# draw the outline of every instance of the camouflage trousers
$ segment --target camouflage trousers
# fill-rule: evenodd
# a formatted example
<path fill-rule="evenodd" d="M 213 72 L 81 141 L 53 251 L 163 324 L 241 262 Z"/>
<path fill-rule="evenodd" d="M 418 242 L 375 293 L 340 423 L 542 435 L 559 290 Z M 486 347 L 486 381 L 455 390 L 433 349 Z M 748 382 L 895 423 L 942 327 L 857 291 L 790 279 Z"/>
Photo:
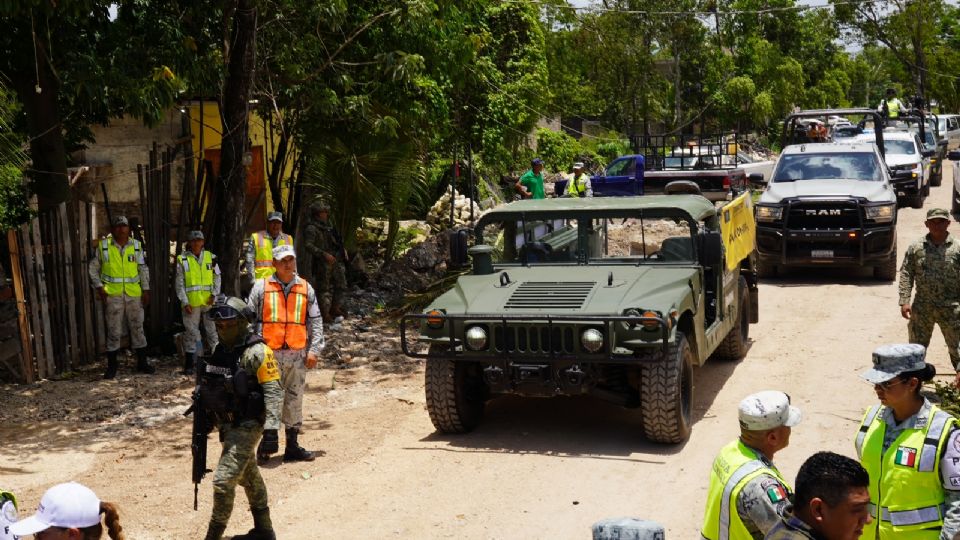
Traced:
<path fill-rule="evenodd" d="M 134 297 L 123 294 L 108 296 L 105 303 L 106 315 L 106 329 L 107 339 L 106 350 L 110 352 L 117 351 L 120 347 L 125 328 L 129 330 L 130 346 L 133 350 L 147 347 L 147 342 L 144 332 L 144 312 L 141 297 Z"/>
<path fill-rule="evenodd" d="M 316 274 L 315 288 L 319 305 L 325 312 L 330 309 L 332 305 L 340 305 L 342 301 L 342 297 L 347 285 L 344 263 L 338 259 L 333 265 L 328 265 L 324 263 L 317 264 L 318 268 Z"/>
<path fill-rule="evenodd" d="M 290 349 L 275 349 L 274 354 L 279 366 L 281 378 L 280 383 L 284 393 L 281 421 L 287 428 L 300 428 L 302 424 L 302 417 L 303 399 L 307 370 L 305 364 L 307 349 L 296 350 Z"/>
<path fill-rule="evenodd" d="M 184 310 L 181 310 L 182 319 L 185 330 L 183 344 L 184 352 L 188 354 L 196 352 L 198 342 L 201 340 L 200 331 L 201 324 L 208 350 L 213 351 L 218 343 L 219 340 L 214 321 L 203 315 L 211 308 L 208 306 L 192 307 L 192 313 L 188 313 Z"/>
<path fill-rule="evenodd" d="M 256 462 L 255 451 L 263 431 L 262 426 L 255 422 L 246 421 L 238 427 L 228 423 L 219 425 L 222 439 L 222 451 L 213 477 L 214 499 L 211 521 L 226 525 L 232 513 L 236 488 L 238 484 L 244 488 L 251 509 L 263 509 L 268 507 L 268 499 L 267 490 Z"/>
<path fill-rule="evenodd" d="M 952 365 L 956 370 L 960 361 L 960 323 L 960 318 L 956 312 L 957 308 L 952 306 L 934 306 L 914 305 L 908 325 L 909 342 L 928 346 L 933 332 L 933 328 L 935 324 L 939 326 L 947 347 Z"/>

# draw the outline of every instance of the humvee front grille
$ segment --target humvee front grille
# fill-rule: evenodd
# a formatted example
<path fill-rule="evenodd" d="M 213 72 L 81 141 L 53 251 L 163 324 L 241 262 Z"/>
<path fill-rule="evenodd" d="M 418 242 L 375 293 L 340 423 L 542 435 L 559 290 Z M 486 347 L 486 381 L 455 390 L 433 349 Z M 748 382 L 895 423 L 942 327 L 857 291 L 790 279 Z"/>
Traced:
<path fill-rule="evenodd" d="M 575 334 L 573 326 L 553 326 L 552 328 L 531 326 L 509 326 L 505 327 L 498 325 L 494 327 L 494 348 L 496 352 L 523 353 L 562 353 L 570 354 L 575 351 Z"/>
<path fill-rule="evenodd" d="M 503 309 L 535 309 L 539 310 L 548 309 L 581 309 L 596 283 L 592 282 L 522 282 L 506 303 Z"/>

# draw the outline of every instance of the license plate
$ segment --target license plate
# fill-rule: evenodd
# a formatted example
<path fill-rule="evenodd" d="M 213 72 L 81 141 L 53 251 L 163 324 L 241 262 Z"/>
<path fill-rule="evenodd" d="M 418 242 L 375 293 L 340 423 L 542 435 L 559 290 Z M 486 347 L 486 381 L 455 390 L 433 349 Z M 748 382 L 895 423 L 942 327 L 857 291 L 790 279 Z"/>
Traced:
<path fill-rule="evenodd" d="M 832 258 L 834 255 L 834 250 L 811 250 L 811 258 Z"/>

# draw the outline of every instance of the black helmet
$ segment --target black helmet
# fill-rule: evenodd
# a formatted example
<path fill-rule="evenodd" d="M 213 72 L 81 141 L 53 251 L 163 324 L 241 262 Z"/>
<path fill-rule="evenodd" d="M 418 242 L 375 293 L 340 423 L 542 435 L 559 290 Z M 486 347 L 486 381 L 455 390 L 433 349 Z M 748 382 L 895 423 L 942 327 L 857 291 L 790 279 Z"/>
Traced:
<path fill-rule="evenodd" d="M 229 320 L 242 318 L 243 322 L 250 323 L 254 321 L 255 315 L 251 307 L 245 302 L 239 298 L 220 295 L 216 299 L 212 307 L 208 313 L 209 318 L 214 321 L 221 320 Z"/>

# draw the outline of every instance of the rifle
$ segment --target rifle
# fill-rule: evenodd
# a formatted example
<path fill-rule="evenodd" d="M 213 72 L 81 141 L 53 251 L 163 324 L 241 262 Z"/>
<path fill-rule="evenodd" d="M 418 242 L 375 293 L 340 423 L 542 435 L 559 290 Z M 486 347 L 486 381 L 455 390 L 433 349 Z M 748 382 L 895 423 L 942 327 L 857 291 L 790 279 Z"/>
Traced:
<path fill-rule="evenodd" d="M 185 411 L 184 416 L 193 415 L 192 440 L 191 444 L 192 462 L 192 481 L 194 485 L 194 500 L 193 507 L 196 512 L 198 508 L 198 495 L 199 485 L 206 474 L 212 471 L 206 467 L 207 455 L 207 436 L 211 428 L 208 418 L 204 411 L 200 389 L 202 381 L 202 375 L 207 367 L 202 358 L 198 355 L 196 368 L 196 385 L 192 397 L 192 405 Z"/>

